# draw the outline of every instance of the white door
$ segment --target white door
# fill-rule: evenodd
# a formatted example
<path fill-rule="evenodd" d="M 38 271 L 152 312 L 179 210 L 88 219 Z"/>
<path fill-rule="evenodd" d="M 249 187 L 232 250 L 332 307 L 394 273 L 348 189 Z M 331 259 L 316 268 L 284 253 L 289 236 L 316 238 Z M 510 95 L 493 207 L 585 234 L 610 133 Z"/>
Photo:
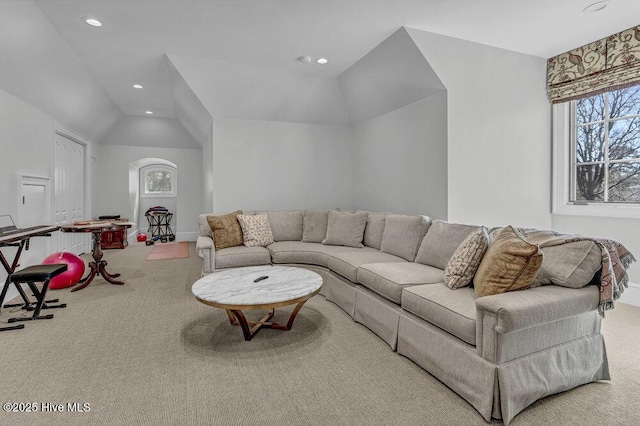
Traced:
<path fill-rule="evenodd" d="M 17 225 L 22 228 L 48 224 L 49 220 L 46 216 L 47 209 L 46 202 L 46 186 L 42 184 L 23 183 L 21 189 L 21 202 L 20 217 Z M 29 250 L 24 251 L 21 256 L 20 263 L 22 267 L 41 263 L 43 259 L 47 256 L 50 245 L 49 237 L 36 237 L 30 239 Z"/>
<path fill-rule="evenodd" d="M 55 134 L 54 165 L 54 224 L 60 226 L 85 219 L 85 179 L 86 175 L 85 166 L 85 146 L 57 133 Z M 56 251 L 67 251 L 78 255 L 84 253 L 84 242 L 87 238 L 87 234 L 79 233 L 69 233 L 57 232 L 56 237 Z"/>

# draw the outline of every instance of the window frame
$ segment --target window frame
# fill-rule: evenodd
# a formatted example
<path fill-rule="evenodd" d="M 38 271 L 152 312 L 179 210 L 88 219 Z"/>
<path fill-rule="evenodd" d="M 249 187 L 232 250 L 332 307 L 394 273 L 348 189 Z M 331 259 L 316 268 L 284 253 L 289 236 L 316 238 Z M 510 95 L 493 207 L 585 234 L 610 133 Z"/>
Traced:
<path fill-rule="evenodd" d="M 575 100 L 552 105 L 552 214 L 564 215 L 635 218 L 640 218 L 640 203 L 603 202 L 571 201 L 575 194 L 577 161 L 575 153 L 576 145 Z M 605 161 L 608 161 L 608 157 L 605 153 Z M 608 141 L 605 149 L 608 150 Z"/>
<path fill-rule="evenodd" d="M 142 197 L 148 198 L 157 197 L 177 197 L 177 170 L 176 168 L 164 165 L 149 165 L 139 169 L 143 176 L 141 176 L 144 188 L 140 195 Z M 167 171 L 171 172 L 171 187 L 173 189 L 169 192 L 154 192 L 148 191 L 147 184 L 147 177 L 148 173 L 158 170 Z"/>

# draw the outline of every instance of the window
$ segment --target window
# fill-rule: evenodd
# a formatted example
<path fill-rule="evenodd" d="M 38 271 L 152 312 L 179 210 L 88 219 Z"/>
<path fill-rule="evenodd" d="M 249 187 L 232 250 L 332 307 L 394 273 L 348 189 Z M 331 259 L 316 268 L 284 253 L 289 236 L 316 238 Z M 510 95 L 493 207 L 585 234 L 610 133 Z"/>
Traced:
<path fill-rule="evenodd" d="M 571 172 L 569 194 L 569 201 L 578 204 L 607 203 L 629 203 L 640 204 L 640 85 L 613 91 L 571 102 L 571 116 L 572 120 L 571 133 Z"/>
<path fill-rule="evenodd" d="M 176 170 L 170 167 L 154 165 L 143 168 L 144 184 L 144 194 L 147 196 L 176 196 Z"/>

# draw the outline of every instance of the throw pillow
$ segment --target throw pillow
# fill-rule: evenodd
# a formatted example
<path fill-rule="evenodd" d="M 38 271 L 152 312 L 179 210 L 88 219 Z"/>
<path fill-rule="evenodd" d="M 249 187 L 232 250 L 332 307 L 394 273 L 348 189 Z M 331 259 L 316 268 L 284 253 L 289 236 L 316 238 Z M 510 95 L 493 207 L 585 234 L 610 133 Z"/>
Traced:
<path fill-rule="evenodd" d="M 211 233 L 216 251 L 225 248 L 239 246 L 243 244 L 243 234 L 239 221 L 238 223 L 237 215 L 243 214 L 242 210 L 238 210 L 238 211 L 224 215 L 218 216 L 207 216 L 207 221 L 211 229 Z"/>
<path fill-rule="evenodd" d="M 428 230 L 421 243 L 415 258 L 415 262 L 424 264 L 442 269 L 445 269 L 453 254 L 466 238 L 478 228 L 477 226 L 451 223 L 440 220 L 434 220 Z"/>
<path fill-rule="evenodd" d="M 303 217 L 303 229 L 302 242 L 312 242 L 321 243 L 326 238 L 329 210 L 305 210 Z"/>
<path fill-rule="evenodd" d="M 302 211 L 298 210 L 294 210 L 292 211 L 269 211 L 265 212 L 269 220 L 274 240 L 275 241 L 301 241 L 302 237 L 303 223 Z"/>
<path fill-rule="evenodd" d="M 489 246 L 489 241 L 487 232 L 487 228 L 483 226 L 469 234 L 456 250 L 446 266 L 444 274 L 444 282 L 450 289 L 457 289 L 469 285 L 472 281 L 485 254 Z"/>
<path fill-rule="evenodd" d="M 267 216 L 264 212 L 260 214 L 252 215 L 243 215 L 241 214 L 237 216 L 239 222 L 244 236 L 244 245 L 248 247 L 255 247 L 260 246 L 264 247 L 273 243 L 274 241 L 269 221 Z"/>
<path fill-rule="evenodd" d="M 583 240 L 560 245 L 543 247 L 541 248 L 544 258 L 542 265 L 538 273 L 533 282 L 533 286 L 552 284 L 572 288 L 580 288 L 589 283 L 596 274 L 602 267 L 602 255 L 601 250 L 593 241 Z"/>
<path fill-rule="evenodd" d="M 377 213 L 361 211 L 356 212 L 363 212 L 368 214 L 367 222 L 364 233 L 363 242 L 365 246 L 371 247 L 379 250 L 381 246 L 385 224 L 387 213 Z"/>
<path fill-rule="evenodd" d="M 367 224 L 367 214 L 362 212 L 354 213 L 334 211 L 329 212 L 326 237 L 321 244 L 330 245 L 335 245 L 362 248 L 363 235 Z"/>
<path fill-rule="evenodd" d="M 420 216 L 390 214 L 386 216 L 384 231 L 380 247 L 380 251 L 403 258 L 411 262 L 413 262 L 421 242 L 430 225 L 430 219 Z"/>
<path fill-rule="evenodd" d="M 507 226 L 498 233 L 488 249 L 482 260 L 473 280 L 476 295 L 479 297 L 529 288 L 542 263 L 543 255 L 539 247 L 526 241 L 522 235 L 511 226 Z"/>

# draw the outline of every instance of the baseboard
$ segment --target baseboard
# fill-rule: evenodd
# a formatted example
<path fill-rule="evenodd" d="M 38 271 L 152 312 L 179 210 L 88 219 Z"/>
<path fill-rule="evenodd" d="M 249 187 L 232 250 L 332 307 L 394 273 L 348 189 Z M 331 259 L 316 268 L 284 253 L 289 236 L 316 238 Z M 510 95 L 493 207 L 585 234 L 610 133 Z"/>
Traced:
<path fill-rule="evenodd" d="M 619 301 L 623 303 L 634 305 L 640 307 L 640 284 L 633 283 L 629 283 L 628 289 L 627 287 L 619 300 Z"/>
<path fill-rule="evenodd" d="M 130 230 L 128 234 L 128 240 L 134 240 L 136 239 L 138 234 L 139 234 L 139 228 L 135 228 L 137 229 Z"/>
<path fill-rule="evenodd" d="M 199 232 L 180 232 L 176 233 L 176 241 L 196 241 L 199 234 Z"/>

